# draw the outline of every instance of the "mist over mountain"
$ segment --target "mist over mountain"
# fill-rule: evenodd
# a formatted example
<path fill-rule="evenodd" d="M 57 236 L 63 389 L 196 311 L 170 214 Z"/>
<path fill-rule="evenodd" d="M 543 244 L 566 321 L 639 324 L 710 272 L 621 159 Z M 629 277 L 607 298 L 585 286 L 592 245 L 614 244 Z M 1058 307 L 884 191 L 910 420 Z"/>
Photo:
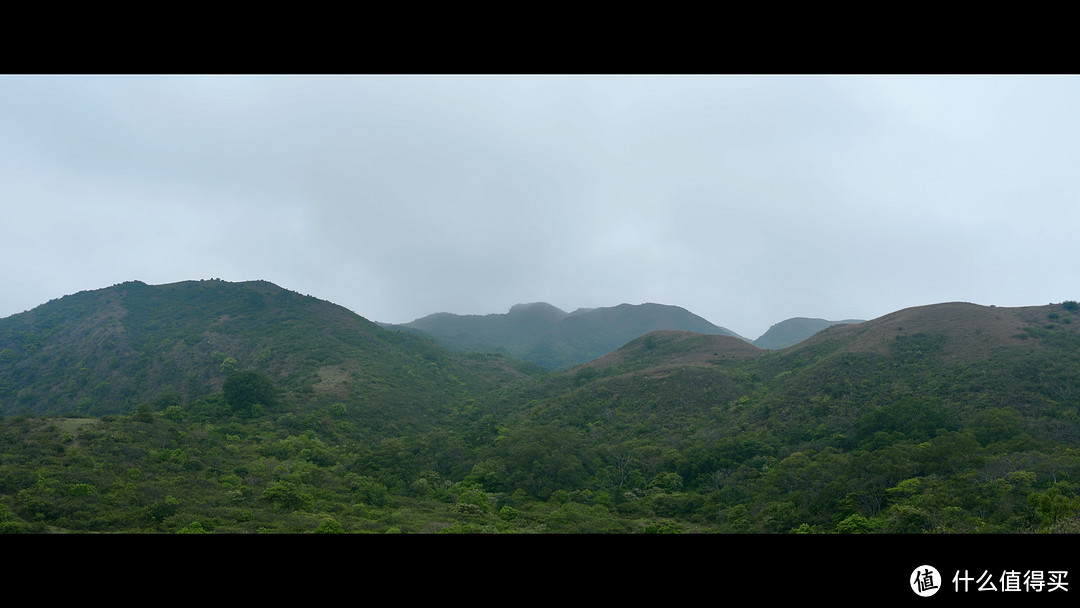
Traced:
<path fill-rule="evenodd" d="M 681 307 L 651 303 L 575 310 L 569 314 L 547 303 L 517 304 L 507 313 L 483 315 L 456 315 L 448 313 L 437 313 L 397 327 L 424 331 L 444 346 L 460 351 L 500 352 L 538 364 L 549 370 L 563 369 L 597 358 L 648 332 L 660 330 L 674 330 L 730 336 L 746 340 L 730 330 L 713 324 Z"/>
<path fill-rule="evenodd" d="M 652 331 L 671 330 L 736 337 L 763 349 L 780 349 L 797 343 L 832 325 L 858 323 L 862 320 L 831 321 L 823 319 L 797 317 L 775 324 L 757 340 L 749 340 L 724 327 L 715 325 L 681 307 L 649 303 L 637 305 L 623 304 L 613 307 L 580 309 L 567 313 L 548 303 L 517 304 L 506 314 L 464 315 L 436 313 L 402 325 L 386 325 L 393 328 L 422 331 L 444 346 L 462 352 L 500 352 L 538 364 L 549 370 L 565 369 L 597 358 L 632 340 Z"/>
<path fill-rule="evenodd" d="M 567 313 L 549 304 L 541 303 L 517 304 L 504 314 L 472 315 L 459 315 L 448 313 L 436 313 L 403 325 L 391 325 L 387 327 L 421 330 L 434 338 L 442 345 L 461 352 L 475 351 L 502 352 L 519 356 L 539 341 L 562 321 L 568 317 Z"/>

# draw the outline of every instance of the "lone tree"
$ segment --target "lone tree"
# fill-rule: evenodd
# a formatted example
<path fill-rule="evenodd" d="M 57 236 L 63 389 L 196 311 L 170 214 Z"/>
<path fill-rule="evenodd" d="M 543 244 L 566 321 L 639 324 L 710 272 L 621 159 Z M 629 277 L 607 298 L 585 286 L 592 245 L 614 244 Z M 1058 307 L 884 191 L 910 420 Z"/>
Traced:
<path fill-rule="evenodd" d="M 261 372 L 250 370 L 231 374 L 227 377 L 223 386 L 223 396 L 230 407 L 234 412 L 241 413 L 251 412 L 254 405 L 260 405 L 265 408 L 275 406 L 278 391 L 269 378 Z"/>
<path fill-rule="evenodd" d="M 154 415 L 153 410 L 149 404 L 144 401 L 136 406 L 134 414 L 134 419 L 139 422 L 154 423 Z"/>

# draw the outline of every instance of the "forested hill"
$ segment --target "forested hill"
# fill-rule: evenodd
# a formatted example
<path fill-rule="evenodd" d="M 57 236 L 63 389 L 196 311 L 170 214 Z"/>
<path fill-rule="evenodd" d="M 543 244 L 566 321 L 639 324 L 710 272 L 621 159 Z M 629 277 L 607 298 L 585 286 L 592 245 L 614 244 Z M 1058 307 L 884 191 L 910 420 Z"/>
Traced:
<path fill-rule="evenodd" d="M 1080 532 L 1080 303 L 1017 308 L 948 303 L 904 309 L 864 323 L 832 326 L 793 346 L 766 351 L 736 337 L 667 330 L 647 333 L 592 361 L 552 374 L 501 355 L 454 353 L 416 335 L 383 329 L 338 306 L 265 283 L 205 281 L 156 286 L 129 283 L 63 298 L 0 321 L 0 532 L 436 532 L 1009 533 Z"/>
<path fill-rule="evenodd" d="M 160 398 L 170 402 L 186 402 L 221 389 L 225 377 L 239 370 L 259 370 L 284 390 L 305 393 L 386 393 L 429 392 L 437 396 L 464 383 L 508 380 L 525 376 L 506 361 L 495 356 L 482 365 L 479 358 L 466 359 L 419 337 L 388 331 L 340 306 L 260 281 L 236 283 L 208 279 L 153 286 L 134 281 L 56 299 L 26 312 L 0 319 L 0 415 L 27 412 L 42 414 L 102 414 L 132 411 L 135 404 Z"/>
<path fill-rule="evenodd" d="M 615 508 L 644 513 L 723 532 L 1019 532 L 1080 530 L 1080 414 L 1080 304 L 1021 308 L 995 308 L 957 302 L 907 309 L 858 325 L 836 325 L 793 347 L 763 352 L 722 337 L 669 332 L 650 333 L 603 358 L 532 384 L 513 387 L 491 405 L 503 430 L 485 465 L 490 492 L 509 492 L 519 486 L 539 496 L 609 487 Z"/>
<path fill-rule="evenodd" d="M 563 369 L 595 359 L 651 331 L 672 330 L 731 336 L 745 340 L 730 330 L 713 324 L 681 307 L 649 303 L 637 305 L 621 304 L 617 306 L 577 310 L 569 314 L 547 303 L 517 304 L 507 314 L 474 315 L 434 314 L 397 327 L 402 329 L 423 331 L 445 346 L 460 351 L 502 352 L 540 365 L 549 370 Z"/>

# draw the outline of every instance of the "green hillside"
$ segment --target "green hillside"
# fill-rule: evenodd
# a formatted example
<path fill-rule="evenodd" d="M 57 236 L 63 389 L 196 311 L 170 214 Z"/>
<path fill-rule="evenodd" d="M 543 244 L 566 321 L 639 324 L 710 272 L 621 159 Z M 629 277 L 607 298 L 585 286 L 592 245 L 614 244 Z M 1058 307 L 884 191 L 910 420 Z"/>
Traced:
<path fill-rule="evenodd" d="M 634 509 L 679 520 L 685 528 L 729 532 L 1020 532 L 1077 530 L 1080 421 L 1080 341 L 1073 302 L 1062 305 L 1002 310 L 966 304 L 944 304 L 905 310 L 858 325 L 835 326 L 785 351 L 725 357 L 672 334 L 650 334 L 598 362 L 548 379 L 544 384 L 512 389 L 502 426 L 512 430 L 501 453 L 507 477 L 537 493 L 596 490 L 596 478 L 617 486 Z M 560 473 L 547 475 L 542 460 L 529 464 L 515 455 L 515 447 L 539 431 L 548 436 L 577 438 L 559 447 Z M 528 412 L 514 412 L 511 403 L 531 400 Z M 565 477 L 564 471 L 591 471 L 594 476 Z"/>
<path fill-rule="evenodd" d="M 863 323 L 831 326 L 794 346 L 766 351 L 736 337 L 683 331 L 649 332 L 594 360 L 556 373 L 538 374 L 528 364 L 497 355 L 460 355 L 409 333 L 384 330 L 339 307 L 263 283 L 194 282 L 154 287 L 135 283 L 69 296 L 0 322 L 4 413 L 0 421 L 0 532 L 335 533 L 1055 533 L 1080 532 L 1080 304 L 1001 309 L 954 302 L 906 309 Z M 88 396 L 105 413 L 41 417 Z M 95 353 L 116 357 L 102 365 Z"/>
<path fill-rule="evenodd" d="M 489 369 L 474 370 L 476 357 L 471 360 L 450 353 L 423 338 L 384 329 L 339 306 L 262 281 L 236 283 L 212 280 L 153 286 L 135 281 L 57 299 L 24 313 L 0 319 L 0 413 L 95 415 L 131 412 L 137 403 L 158 398 L 184 403 L 219 390 L 228 374 L 252 368 L 266 374 L 282 389 L 296 393 L 350 394 L 396 401 L 415 391 L 428 391 L 443 403 L 470 381 L 486 386 L 487 379 L 524 377 L 521 364 L 496 363 Z"/>

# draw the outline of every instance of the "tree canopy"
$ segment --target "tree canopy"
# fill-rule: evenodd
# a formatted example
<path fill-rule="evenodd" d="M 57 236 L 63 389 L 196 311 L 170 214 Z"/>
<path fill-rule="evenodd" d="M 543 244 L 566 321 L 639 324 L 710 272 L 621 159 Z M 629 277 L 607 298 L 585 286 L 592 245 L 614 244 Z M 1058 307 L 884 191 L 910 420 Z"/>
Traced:
<path fill-rule="evenodd" d="M 226 379 L 223 386 L 223 394 L 227 403 L 234 412 L 249 412 L 253 406 L 260 405 L 266 408 L 276 406 L 277 396 L 277 390 L 272 381 L 263 373 L 253 370 L 249 370 L 230 374 Z"/>

